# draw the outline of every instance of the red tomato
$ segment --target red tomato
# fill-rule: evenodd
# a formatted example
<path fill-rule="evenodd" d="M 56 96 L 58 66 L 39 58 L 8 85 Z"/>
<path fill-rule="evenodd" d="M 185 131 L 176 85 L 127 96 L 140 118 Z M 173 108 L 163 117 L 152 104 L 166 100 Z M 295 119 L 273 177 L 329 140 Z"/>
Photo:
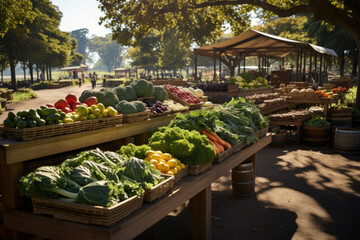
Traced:
<path fill-rule="evenodd" d="M 78 101 L 74 102 L 71 106 L 71 108 L 74 112 L 76 110 L 77 106 L 81 104 L 81 102 Z"/>
<path fill-rule="evenodd" d="M 61 99 L 57 101 L 54 105 L 56 109 L 62 109 L 66 107 L 67 107 L 68 104 L 66 100 L 65 99 Z"/>
<path fill-rule="evenodd" d="M 74 93 L 69 93 L 65 98 L 65 99 L 70 106 L 75 102 L 77 101 L 77 99 L 76 95 L 72 94 Z"/>
<path fill-rule="evenodd" d="M 68 107 L 63 108 L 61 110 L 65 113 L 73 112 L 72 111 L 72 109 Z"/>
<path fill-rule="evenodd" d="M 97 103 L 97 98 L 94 96 L 92 96 L 90 97 L 84 101 L 85 104 L 89 106 L 94 105 L 98 104 Z"/>

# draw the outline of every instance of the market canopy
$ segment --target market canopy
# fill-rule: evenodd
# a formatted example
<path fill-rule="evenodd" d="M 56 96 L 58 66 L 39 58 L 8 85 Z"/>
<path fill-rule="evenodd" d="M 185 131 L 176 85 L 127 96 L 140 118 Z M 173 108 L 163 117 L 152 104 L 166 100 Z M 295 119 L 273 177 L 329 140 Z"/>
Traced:
<path fill-rule="evenodd" d="M 75 66 L 62 68 L 57 71 L 66 71 L 79 70 L 77 71 L 81 70 L 85 70 L 85 72 L 88 68 L 88 65 L 82 64 L 78 65 L 80 66 Z"/>
<path fill-rule="evenodd" d="M 299 47 L 307 51 L 314 51 L 318 53 L 333 56 L 337 56 L 334 50 L 314 45 L 308 43 L 284 38 L 250 29 L 232 38 L 218 43 L 200 47 L 200 48 L 194 50 L 195 54 L 208 57 L 212 57 L 220 52 L 225 55 L 230 56 L 265 56 L 279 58 L 284 57 L 291 53 L 298 51 Z"/>

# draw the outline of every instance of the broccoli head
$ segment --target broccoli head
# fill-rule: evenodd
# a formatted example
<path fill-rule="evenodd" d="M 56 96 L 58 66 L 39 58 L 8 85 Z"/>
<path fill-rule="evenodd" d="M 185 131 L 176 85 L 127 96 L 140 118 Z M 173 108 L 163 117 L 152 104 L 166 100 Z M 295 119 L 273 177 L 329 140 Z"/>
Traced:
<path fill-rule="evenodd" d="M 137 95 L 136 92 L 132 86 L 126 86 L 125 89 L 126 94 L 125 99 L 125 100 L 129 101 L 133 101 L 137 99 Z"/>
<path fill-rule="evenodd" d="M 133 101 L 132 103 L 134 104 L 137 110 L 137 112 L 142 112 L 146 111 L 146 106 L 143 102 L 139 101 Z"/>
<path fill-rule="evenodd" d="M 134 89 L 136 93 L 138 98 L 146 97 L 150 97 L 154 96 L 154 90 L 153 85 L 151 82 L 144 79 L 141 79 L 132 83 L 131 84 L 131 85 Z"/>
<path fill-rule="evenodd" d="M 115 106 L 119 101 L 118 97 L 117 97 L 116 93 L 113 89 L 109 88 L 103 88 L 99 91 L 102 92 L 104 95 L 104 99 L 101 101 L 105 106 L 106 107 L 110 106 L 115 107 Z"/>
<path fill-rule="evenodd" d="M 121 101 L 117 104 L 116 105 L 115 107 L 119 114 L 120 113 L 127 114 L 136 113 L 137 111 L 136 106 L 131 102 L 125 101 L 127 100 L 123 100 Z"/>
<path fill-rule="evenodd" d="M 119 101 L 124 100 L 126 100 L 126 93 L 127 95 L 125 88 L 126 87 L 118 87 L 114 88 L 114 89 L 119 100 Z"/>
<path fill-rule="evenodd" d="M 163 102 L 163 101 L 168 99 L 168 94 L 166 90 L 165 90 L 163 86 L 155 86 L 153 87 L 154 91 L 154 99 L 159 101 Z"/>

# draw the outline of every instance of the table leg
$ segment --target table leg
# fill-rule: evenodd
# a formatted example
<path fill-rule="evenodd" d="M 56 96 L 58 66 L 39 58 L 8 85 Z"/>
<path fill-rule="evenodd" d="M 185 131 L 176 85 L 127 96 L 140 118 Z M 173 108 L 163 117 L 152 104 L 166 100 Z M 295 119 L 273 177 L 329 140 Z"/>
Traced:
<path fill-rule="evenodd" d="M 2 200 L 5 207 L 15 208 L 19 208 L 23 203 L 23 199 L 20 197 L 18 188 L 17 188 L 19 181 L 19 180 L 24 173 L 23 172 L 23 164 L 21 163 L 18 163 L 9 165 L 5 164 L 1 164 L 0 167 L 1 174 L 2 190 Z"/>
<path fill-rule="evenodd" d="M 193 232 L 193 239 L 211 239 L 211 185 L 210 185 L 196 195 L 191 199 L 192 205 Z"/>
<path fill-rule="evenodd" d="M 146 133 L 139 134 L 134 136 L 134 143 L 138 145 L 147 144 L 148 142 L 149 135 L 146 131 Z"/>

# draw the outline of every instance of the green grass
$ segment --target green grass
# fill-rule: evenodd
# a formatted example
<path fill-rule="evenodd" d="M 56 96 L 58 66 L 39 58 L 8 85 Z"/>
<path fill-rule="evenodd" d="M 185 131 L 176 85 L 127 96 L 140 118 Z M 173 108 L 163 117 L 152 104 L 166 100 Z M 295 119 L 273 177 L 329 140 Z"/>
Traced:
<path fill-rule="evenodd" d="M 38 97 L 37 96 L 37 94 L 33 91 L 30 89 L 26 92 L 21 92 L 17 91 L 13 93 L 13 100 L 10 100 L 10 102 L 17 102 L 30 99 Z"/>

